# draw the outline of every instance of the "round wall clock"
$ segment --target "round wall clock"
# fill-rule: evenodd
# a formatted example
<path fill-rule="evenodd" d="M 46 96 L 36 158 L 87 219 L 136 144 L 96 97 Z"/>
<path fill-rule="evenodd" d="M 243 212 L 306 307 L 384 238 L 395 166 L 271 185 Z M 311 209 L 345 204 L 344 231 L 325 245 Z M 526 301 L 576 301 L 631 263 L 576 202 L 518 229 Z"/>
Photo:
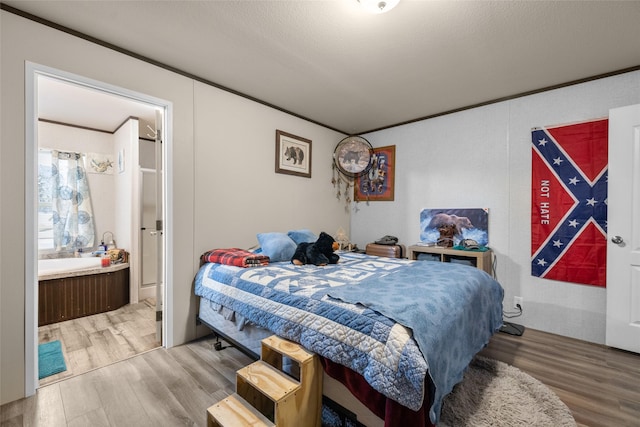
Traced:
<path fill-rule="evenodd" d="M 370 143 L 365 138 L 358 136 L 348 136 L 339 142 L 336 147 L 333 154 L 334 162 L 338 170 L 343 174 L 350 177 L 355 177 L 363 175 L 371 168 L 373 155 L 374 151 Z"/>

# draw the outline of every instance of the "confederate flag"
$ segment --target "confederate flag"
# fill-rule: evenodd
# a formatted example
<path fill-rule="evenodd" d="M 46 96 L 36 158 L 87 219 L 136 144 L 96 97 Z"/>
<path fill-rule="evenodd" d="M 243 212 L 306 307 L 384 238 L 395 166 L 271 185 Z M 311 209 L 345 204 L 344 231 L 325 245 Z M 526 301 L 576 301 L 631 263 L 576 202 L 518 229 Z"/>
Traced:
<path fill-rule="evenodd" d="M 532 247 L 531 270 L 533 276 L 568 282 L 606 287 L 606 263 L 608 128 L 608 119 L 571 125 L 532 129 L 532 212 L 531 235 Z"/>

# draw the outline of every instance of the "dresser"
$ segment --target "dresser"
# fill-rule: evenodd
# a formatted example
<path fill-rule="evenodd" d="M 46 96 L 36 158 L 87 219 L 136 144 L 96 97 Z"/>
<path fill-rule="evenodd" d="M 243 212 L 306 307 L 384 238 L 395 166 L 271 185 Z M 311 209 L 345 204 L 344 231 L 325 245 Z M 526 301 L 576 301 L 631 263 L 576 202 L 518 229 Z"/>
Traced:
<path fill-rule="evenodd" d="M 408 258 L 417 261 L 419 254 L 429 254 L 433 255 L 433 260 L 443 262 L 454 262 L 458 261 L 471 263 L 475 267 L 484 271 L 493 276 L 492 271 L 492 253 L 491 249 L 484 251 L 461 250 L 436 246 L 431 246 L 413 245 L 408 247 Z"/>

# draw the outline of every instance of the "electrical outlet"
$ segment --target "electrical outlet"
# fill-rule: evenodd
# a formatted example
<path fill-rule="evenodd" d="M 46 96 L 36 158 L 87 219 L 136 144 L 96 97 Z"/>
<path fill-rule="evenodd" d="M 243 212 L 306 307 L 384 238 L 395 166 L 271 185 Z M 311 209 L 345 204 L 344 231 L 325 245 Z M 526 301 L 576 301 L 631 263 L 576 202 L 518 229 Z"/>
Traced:
<path fill-rule="evenodd" d="M 519 304 L 522 309 L 523 305 L 523 297 L 518 296 L 514 296 L 513 304 L 513 308 L 517 309 L 519 307 L 517 307 Z"/>

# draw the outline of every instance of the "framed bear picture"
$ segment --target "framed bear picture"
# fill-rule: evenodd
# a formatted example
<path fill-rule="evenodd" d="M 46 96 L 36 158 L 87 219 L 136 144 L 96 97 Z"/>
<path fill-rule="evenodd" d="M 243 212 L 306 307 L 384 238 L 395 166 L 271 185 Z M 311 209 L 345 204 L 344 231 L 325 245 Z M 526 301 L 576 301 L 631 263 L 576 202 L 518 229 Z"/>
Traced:
<path fill-rule="evenodd" d="M 276 143 L 275 166 L 275 172 L 279 173 L 311 178 L 311 169 L 312 141 L 280 130 L 276 130 Z"/>
<path fill-rule="evenodd" d="M 354 201 L 394 201 L 395 159 L 395 145 L 382 147 L 374 148 L 369 170 L 363 175 L 356 177 L 354 185 Z"/>

